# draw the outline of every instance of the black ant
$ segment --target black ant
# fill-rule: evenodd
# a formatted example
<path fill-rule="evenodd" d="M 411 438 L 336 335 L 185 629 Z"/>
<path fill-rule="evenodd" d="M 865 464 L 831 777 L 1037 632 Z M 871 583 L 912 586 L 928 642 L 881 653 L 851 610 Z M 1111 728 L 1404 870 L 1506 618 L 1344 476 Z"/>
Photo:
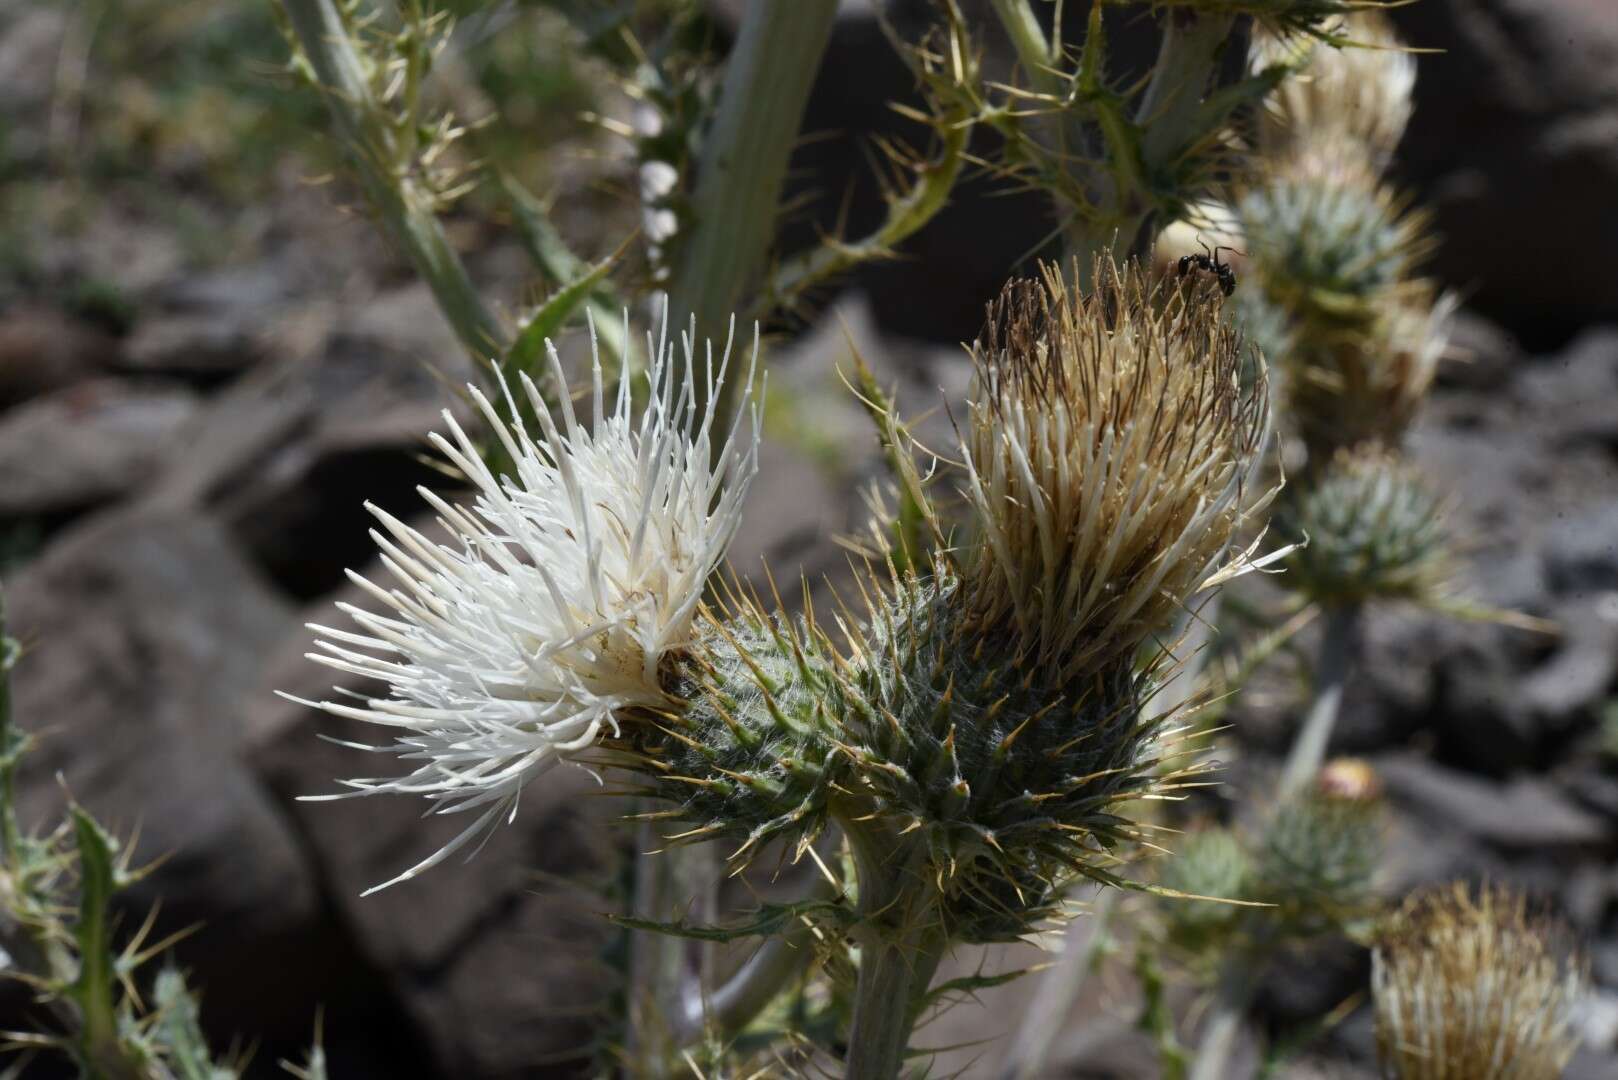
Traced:
<path fill-rule="evenodd" d="M 1186 255 L 1178 259 L 1178 276 L 1183 278 L 1194 265 L 1198 270 L 1215 274 L 1222 292 L 1227 297 L 1233 294 L 1237 283 L 1236 275 L 1231 265 L 1220 260 L 1219 252 L 1229 250 L 1238 255 L 1245 254 L 1229 246 L 1220 246 L 1209 250 L 1205 242 L 1198 241 L 1206 253 Z"/>

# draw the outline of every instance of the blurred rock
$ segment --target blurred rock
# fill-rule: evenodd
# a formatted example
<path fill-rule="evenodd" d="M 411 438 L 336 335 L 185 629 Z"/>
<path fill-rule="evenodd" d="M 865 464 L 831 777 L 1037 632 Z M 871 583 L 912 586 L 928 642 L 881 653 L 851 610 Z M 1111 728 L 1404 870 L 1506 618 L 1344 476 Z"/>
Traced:
<path fill-rule="evenodd" d="M 0 313 L 0 409 L 100 373 L 115 362 L 119 347 L 115 338 L 69 318 L 54 309 L 39 307 L 19 307 Z"/>
<path fill-rule="evenodd" d="M 1562 337 L 1586 320 L 1618 315 L 1618 276 L 1590 272 L 1591 261 L 1618 246 L 1618 203 L 1610 197 L 1618 182 L 1618 27 L 1608 0 L 1425 0 L 1390 12 L 1412 45 L 1440 51 L 1420 56 L 1414 119 L 1399 151 L 1401 168 L 1436 215 L 1436 228 L 1445 240 L 1436 267 L 1452 283 L 1473 290 L 1474 306 L 1527 335 Z"/>
<path fill-rule="evenodd" d="M 298 796 L 336 792 L 338 779 L 404 771 L 392 755 L 368 755 L 321 738 L 385 744 L 387 731 L 333 717 L 273 696 L 276 689 L 315 700 L 331 697 L 333 684 L 364 693 L 364 682 L 304 659 L 312 634 L 299 628 L 280 641 L 247 708 L 253 767 L 294 823 L 359 950 L 382 971 L 428 1041 L 444 1075 L 488 1077 L 574 1075 L 568 1070 L 546 1073 L 535 1064 L 583 1049 L 591 1038 L 590 1014 L 610 985 L 596 957 L 611 928 L 599 913 L 613 906 L 598 890 L 608 884 L 625 832 L 611 826 L 622 805 L 588 796 L 598 785 L 584 770 L 564 765 L 526 789 L 514 824 L 501 824 L 471 858 L 459 855 L 417 878 L 363 898 L 360 894 L 423 859 L 471 823 L 466 817 L 425 818 L 426 801 L 391 795 L 330 802 L 296 802 Z M 352 586 L 304 612 L 308 620 L 339 626 L 348 624 L 333 602 L 367 603 L 364 593 Z M 547 880 L 574 886 L 535 892 Z"/>
<path fill-rule="evenodd" d="M 198 411 L 196 395 L 182 387 L 105 378 L 80 383 L 0 415 L 0 516 L 17 517 L 84 508 L 128 494 L 147 481 L 176 436 Z"/>
<path fill-rule="evenodd" d="M 266 353 L 262 328 L 229 314 L 178 314 L 139 319 L 124 348 L 123 363 L 130 370 L 217 378 L 232 374 L 259 361 Z"/>
<path fill-rule="evenodd" d="M 293 615 L 239 554 L 226 531 L 206 517 L 135 509 L 101 514 L 74 527 L 7 585 L 11 632 L 31 646 L 13 675 L 17 722 L 41 735 L 40 747 L 25 762 L 19 800 L 25 822 L 56 821 L 67 791 L 125 837 L 138 826 L 142 857 L 169 856 L 158 871 L 132 891 L 129 901 L 140 913 L 161 897 L 164 926 L 205 925 L 179 956 L 208 990 L 209 1015 L 238 1030 L 275 1034 L 278 1026 L 305 1036 L 322 989 L 347 976 L 330 968 L 344 955 L 323 910 L 319 884 L 279 805 L 243 764 L 242 710 L 267 649 L 286 637 Z"/>
<path fill-rule="evenodd" d="M 1618 834 L 1609 823 L 1577 806 L 1552 784 L 1536 777 L 1520 776 L 1500 784 L 1478 779 L 1413 756 L 1402 755 L 1379 758 L 1375 763 L 1393 801 L 1415 811 L 1430 821 L 1449 823 L 1481 841 L 1508 852 L 1544 854 L 1606 848 Z"/>

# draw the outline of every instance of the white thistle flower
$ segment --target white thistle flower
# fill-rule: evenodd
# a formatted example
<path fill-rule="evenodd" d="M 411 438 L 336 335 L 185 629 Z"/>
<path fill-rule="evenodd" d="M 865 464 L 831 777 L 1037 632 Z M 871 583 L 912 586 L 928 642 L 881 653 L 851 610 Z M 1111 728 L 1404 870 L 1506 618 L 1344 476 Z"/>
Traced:
<path fill-rule="evenodd" d="M 386 615 L 339 603 L 359 632 L 310 625 L 321 636 L 309 657 L 330 667 L 388 683 L 388 695 L 351 704 L 302 701 L 334 715 L 394 728 L 396 741 L 380 746 L 343 743 L 420 763 L 409 776 L 342 781 L 351 790 L 313 800 L 390 793 L 422 795 L 435 804 L 430 813 L 480 812 L 468 827 L 427 859 L 368 893 L 414 877 L 516 813 L 520 791 L 532 778 L 594 744 L 605 728 L 616 733 L 621 709 L 668 705 L 658 677 L 661 658 L 688 643 L 703 588 L 736 530 L 757 459 L 758 409 L 740 407 L 717 455 L 713 451 L 716 391 L 728 374 L 731 340 L 715 371 L 711 342 L 706 356 L 706 409 L 698 409 L 692 336 L 681 334 L 686 363 L 679 377 L 665 322 L 655 346 L 648 333 L 650 402 L 635 418 L 627 378 L 607 411 L 599 353 L 593 349 L 593 425 L 584 428 L 564 395 L 559 429 L 527 375 L 520 382 L 541 428 L 538 442 L 520 424 L 504 421 L 486 397 L 472 388 L 472 399 L 514 464 L 516 477 L 493 475 L 460 425 L 445 411 L 450 438 L 434 433 L 430 440 L 477 490 L 471 506 L 453 505 L 425 488 L 420 491 L 458 547 L 435 542 L 375 506 L 367 506 L 382 526 L 371 532 L 394 583 L 384 588 L 351 571 L 348 576 L 386 609 Z M 558 354 L 547 340 L 547 355 L 558 385 L 564 385 Z M 757 327 L 743 399 L 751 392 L 758 347 Z M 751 413 L 752 431 L 740 433 L 741 416 Z M 502 387 L 513 416 L 517 412 L 509 388 Z"/>

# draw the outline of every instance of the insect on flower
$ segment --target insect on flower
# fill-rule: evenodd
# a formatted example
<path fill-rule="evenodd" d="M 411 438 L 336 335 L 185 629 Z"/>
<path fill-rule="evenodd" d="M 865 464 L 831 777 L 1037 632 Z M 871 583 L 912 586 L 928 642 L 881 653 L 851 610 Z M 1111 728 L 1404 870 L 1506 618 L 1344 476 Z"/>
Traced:
<path fill-rule="evenodd" d="M 525 373 L 518 388 L 539 421 L 537 440 L 520 421 L 507 421 L 475 387 L 471 399 L 512 464 L 512 475 L 493 475 L 470 437 L 446 409 L 449 437 L 434 433 L 430 440 L 475 489 L 469 506 L 420 489 L 452 543 L 437 542 L 377 507 L 369 507 L 382 528 L 372 530 L 391 588 L 349 573 L 383 613 L 340 603 L 359 631 L 311 626 L 320 636 L 311 660 L 386 684 L 385 696 L 306 703 L 333 715 L 391 728 L 396 738 L 385 745 L 343 744 L 416 763 L 408 776 L 343 780 L 346 792 L 309 798 L 329 799 L 391 793 L 423 796 L 439 815 L 479 810 L 471 825 L 429 857 L 371 892 L 417 875 L 516 813 L 520 792 L 535 777 L 617 732 L 626 710 L 666 708 L 659 668 L 664 656 L 687 645 L 705 584 L 733 537 L 757 459 L 758 412 L 746 406 L 757 358 L 757 331 L 737 419 L 717 433 L 714 407 L 698 408 L 696 350 L 691 335 L 681 335 L 685 364 L 676 366 L 665 313 L 657 342 L 647 335 L 649 401 L 636 417 L 627 377 L 607 401 L 598 351 L 594 355 L 591 425 L 582 425 L 565 395 L 556 422 Z M 710 343 L 703 375 L 710 404 L 730 370 L 730 341 L 716 365 Z M 552 375 L 562 384 L 561 361 L 546 341 Z M 520 415 L 511 388 L 501 384 L 510 416 Z M 742 432 L 742 415 L 751 415 L 751 432 Z"/>
<path fill-rule="evenodd" d="M 1205 243 L 1201 243 L 1205 253 L 1187 255 L 1180 258 L 1177 265 L 1177 276 L 1183 278 L 1193 266 L 1199 271 L 1212 273 L 1216 275 L 1221 290 L 1226 297 L 1232 295 L 1236 287 L 1237 281 L 1234 271 L 1230 264 L 1220 261 L 1219 252 L 1229 250 L 1238 255 L 1243 253 L 1233 248 L 1220 246 L 1209 249 Z"/>

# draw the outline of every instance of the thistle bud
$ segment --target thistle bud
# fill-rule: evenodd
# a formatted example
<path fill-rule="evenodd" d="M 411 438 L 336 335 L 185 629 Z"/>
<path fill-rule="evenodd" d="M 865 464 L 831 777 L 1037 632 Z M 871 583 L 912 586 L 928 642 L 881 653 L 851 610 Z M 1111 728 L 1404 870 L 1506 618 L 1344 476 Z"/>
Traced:
<path fill-rule="evenodd" d="M 1005 940 L 1027 932 L 1035 919 L 1053 913 L 1054 885 L 1075 871 L 1106 881 L 1120 843 L 1137 838 L 1137 829 L 1120 812 L 1124 803 L 1176 783 L 1174 772 L 1159 775 L 1161 721 L 1141 707 L 1152 680 L 1127 657 L 1060 682 L 993 623 L 986 623 L 957 580 L 899 582 L 876 616 L 860 668 L 865 710 L 849 709 L 845 750 L 853 763 L 854 788 L 870 805 L 865 815 L 922 847 L 943 896 L 943 914 L 951 937 L 971 941 Z"/>
<path fill-rule="evenodd" d="M 1327 461 L 1339 449 L 1369 442 L 1396 449 L 1425 399 L 1449 339 L 1457 300 L 1447 294 L 1433 301 L 1424 288 L 1412 288 L 1397 297 L 1359 333 L 1333 335 L 1322 341 L 1304 334 L 1288 358 L 1286 378 L 1288 413 L 1315 461 Z"/>
<path fill-rule="evenodd" d="M 1251 860 L 1239 840 L 1227 829 L 1211 827 L 1192 831 L 1184 837 L 1173 857 L 1162 860 L 1160 882 L 1164 887 L 1190 896 L 1234 900 L 1246 899 L 1252 873 Z M 1200 953 L 1219 942 L 1235 929 L 1246 909 L 1233 904 L 1175 899 L 1162 905 L 1171 942 L 1194 953 Z"/>
<path fill-rule="evenodd" d="M 1246 567 L 1243 556 L 1229 556 L 1232 539 L 1274 492 L 1247 502 L 1270 422 L 1263 378 L 1243 384 L 1245 352 L 1240 333 L 1222 318 L 1217 290 L 1181 290 L 1170 281 L 1152 285 L 1138 266 L 1097 262 L 1092 293 L 1071 291 L 1053 267 L 1038 281 L 1013 281 L 990 310 L 987 328 L 973 350 L 975 381 L 963 454 L 982 541 L 965 562 L 962 585 L 980 623 L 1014 636 L 1014 646 L 1059 684 L 1132 653 L 1145 638 L 1164 629 L 1197 591 Z"/>
<path fill-rule="evenodd" d="M 1368 164 L 1347 156 L 1289 164 L 1243 198 L 1239 207 L 1250 262 L 1270 297 L 1314 329 L 1319 341 L 1334 331 L 1356 330 L 1373 321 L 1401 289 L 1410 287 L 1410 270 L 1431 248 L 1425 213 L 1409 210 L 1408 201 L 1380 182 Z"/>
<path fill-rule="evenodd" d="M 1566 943 L 1566 930 L 1550 920 L 1529 915 L 1524 898 L 1503 888 L 1483 889 L 1475 900 L 1462 884 L 1412 897 L 1386 929 L 1373 953 L 1372 979 L 1379 1057 L 1397 1080 L 1555 1080 L 1574 1053 L 1578 1039 L 1571 1029 L 1573 1010 L 1586 989 L 1581 965 Z"/>
<path fill-rule="evenodd" d="M 1293 550 L 1285 561 L 1288 585 L 1322 604 L 1341 606 L 1376 599 L 1440 600 L 1453 574 L 1442 502 L 1422 485 L 1416 470 L 1375 447 L 1340 452 L 1313 485 L 1285 502 L 1277 511 L 1276 523 L 1286 536 L 1308 536 L 1308 543 Z"/>
<path fill-rule="evenodd" d="M 741 602 L 727 619 L 706 611 L 693 645 L 664 664 L 664 683 L 671 701 L 684 703 L 649 723 L 637 724 L 630 738 L 612 747 L 629 752 L 629 762 L 646 780 L 645 792 L 673 806 L 655 817 L 680 823 L 667 839 L 677 842 L 724 838 L 737 843 L 731 860 L 744 861 L 765 842 L 782 835 L 806 844 L 818 835 L 825 818 L 835 740 L 839 734 L 844 693 L 835 669 L 837 661 L 831 645 L 811 622 L 794 627 L 782 616 L 769 616 L 751 602 Z"/>
<path fill-rule="evenodd" d="M 1380 804 L 1375 800 L 1342 799 L 1317 789 L 1294 797 L 1275 808 L 1257 843 L 1252 898 L 1275 905 L 1277 918 L 1297 932 L 1311 933 L 1337 927 L 1368 910 L 1381 849 L 1382 820 Z"/>
<path fill-rule="evenodd" d="M 1372 765 L 1362 758 L 1340 757 L 1327 762 L 1321 769 L 1316 779 L 1316 788 L 1321 797 L 1352 802 L 1367 802 L 1380 798 L 1383 788 L 1381 780 Z"/>

